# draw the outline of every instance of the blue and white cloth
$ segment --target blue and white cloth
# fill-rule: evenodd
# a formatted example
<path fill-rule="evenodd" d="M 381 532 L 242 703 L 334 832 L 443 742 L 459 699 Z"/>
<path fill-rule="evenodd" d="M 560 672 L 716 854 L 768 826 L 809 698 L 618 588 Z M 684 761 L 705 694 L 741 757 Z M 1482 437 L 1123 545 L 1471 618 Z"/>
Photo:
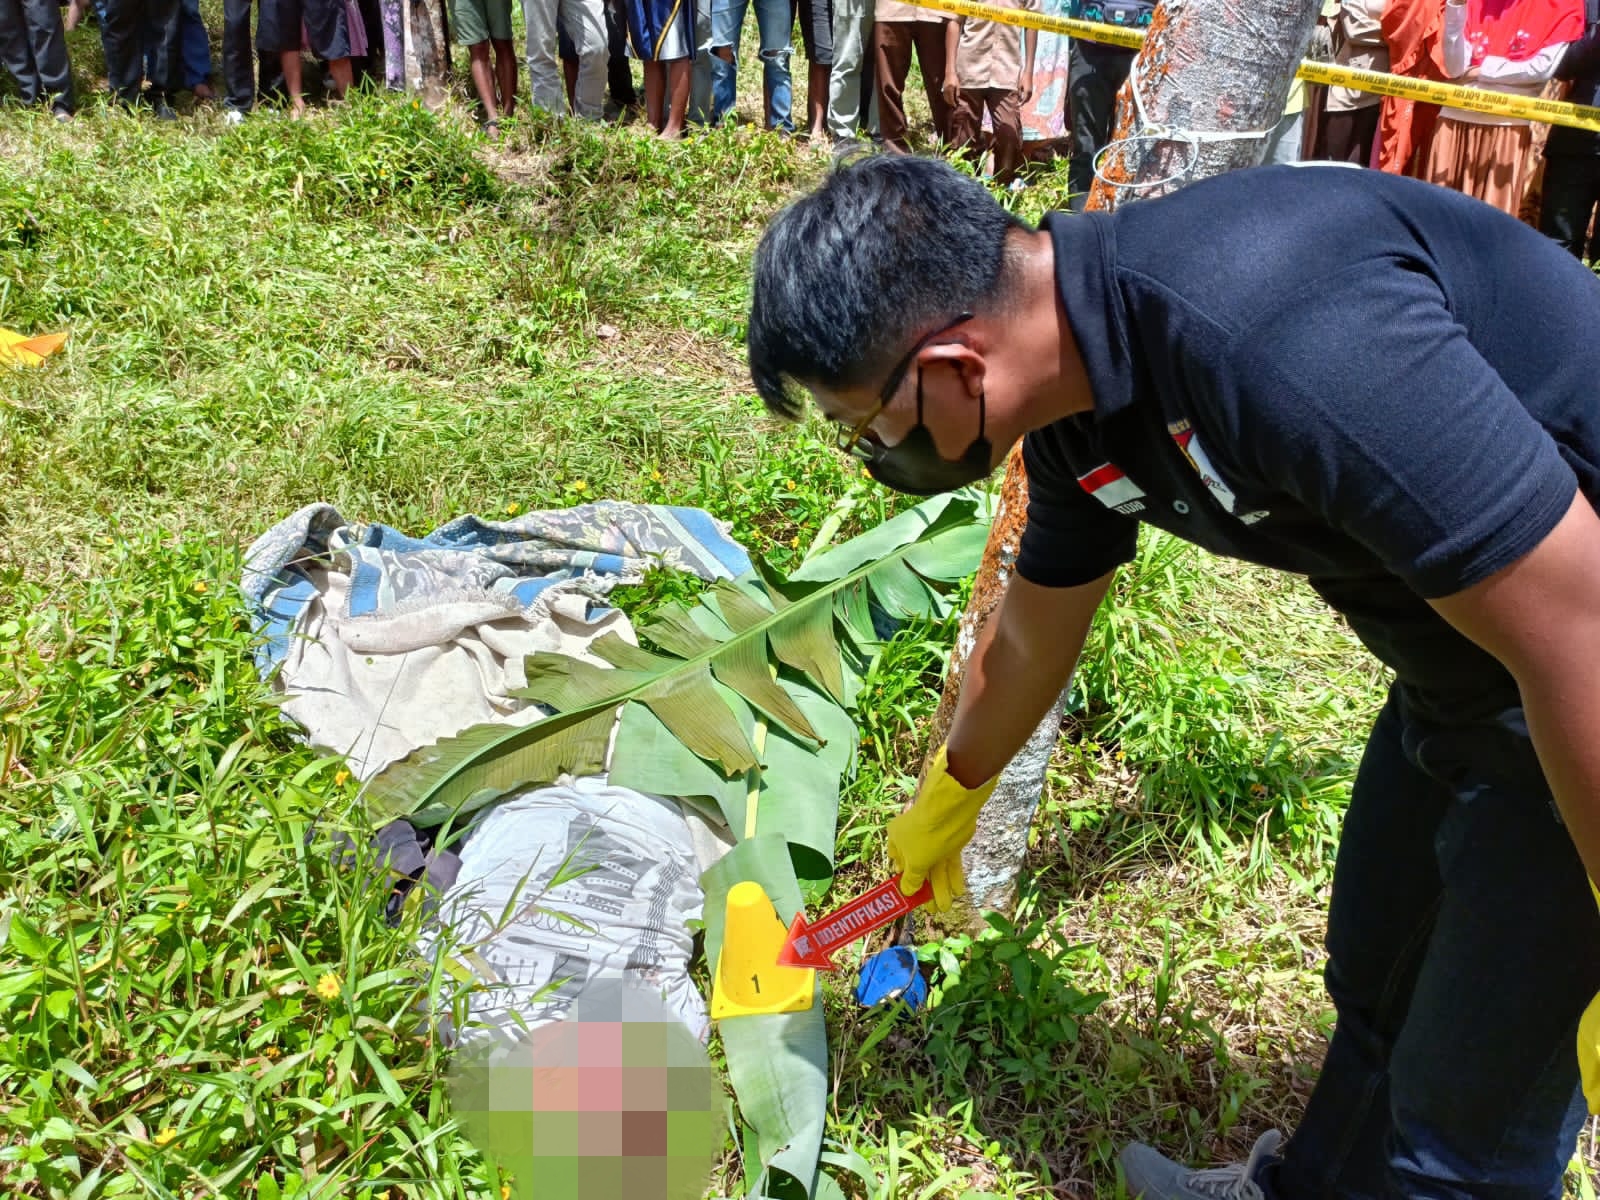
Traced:
<path fill-rule="evenodd" d="M 380 524 L 350 524 L 330 504 L 309 504 L 263 535 L 247 551 L 242 581 L 261 640 L 256 665 L 284 694 L 283 711 L 305 729 L 310 743 L 347 755 L 357 776 L 363 779 L 410 751 L 483 721 L 532 719 L 538 711 L 513 694 L 524 685 L 523 658 L 541 650 L 586 657 L 588 644 L 609 631 L 633 640 L 626 617 L 603 603 L 612 586 L 639 581 L 649 569 L 669 568 L 707 579 L 733 578 L 750 568 L 749 558 L 721 524 L 699 509 L 600 501 L 565 509 L 530 513 L 502 522 L 463 515 L 420 539 Z"/>

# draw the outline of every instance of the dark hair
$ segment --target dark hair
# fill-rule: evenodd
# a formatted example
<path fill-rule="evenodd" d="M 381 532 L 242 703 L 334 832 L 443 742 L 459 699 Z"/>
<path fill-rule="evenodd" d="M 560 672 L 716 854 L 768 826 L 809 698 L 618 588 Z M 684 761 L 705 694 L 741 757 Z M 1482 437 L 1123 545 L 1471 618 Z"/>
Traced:
<path fill-rule="evenodd" d="M 757 246 L 747 340 L 748 361 L 755 386 L 770 411 L 794 420 L 804 407 L 792 384 L 818 385 L 831 389 L 860 385 L 888 366 L 918 335 L 964 311 L 975 311 L 1003 300 L 1006 284 L 1006 237 L 1011 230 L 1029 228 L 999 205 L 980 182 L 935 159 L 881 154 L 841 166 L 819 188 L 788 207 L 773 220 Z"/>

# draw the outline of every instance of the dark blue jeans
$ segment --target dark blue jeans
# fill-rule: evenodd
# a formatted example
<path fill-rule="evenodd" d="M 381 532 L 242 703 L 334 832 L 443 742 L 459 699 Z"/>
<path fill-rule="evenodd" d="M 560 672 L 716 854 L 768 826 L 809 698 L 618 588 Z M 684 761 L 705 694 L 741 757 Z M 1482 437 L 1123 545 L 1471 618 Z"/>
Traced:
<path fill-rule="evenodd" d="M 1600 919 L 1581 864 L 1555 809 L 1518 707 L 1490 721 L 1451 726 L 1425 721 L 1401 689 L 1392 693 L 1373 732 L 1358 774 L 1338 853 L 1329 915 L 1327 985 L 1338 1012 L 1336 1031 L 1304 1118 L 1266 1184 L 1283 1200 L 1338 1196 L 1557 1200 L 1585 1112 L 1578 1086 L 1575 1026 L 1600 984 Z"/>

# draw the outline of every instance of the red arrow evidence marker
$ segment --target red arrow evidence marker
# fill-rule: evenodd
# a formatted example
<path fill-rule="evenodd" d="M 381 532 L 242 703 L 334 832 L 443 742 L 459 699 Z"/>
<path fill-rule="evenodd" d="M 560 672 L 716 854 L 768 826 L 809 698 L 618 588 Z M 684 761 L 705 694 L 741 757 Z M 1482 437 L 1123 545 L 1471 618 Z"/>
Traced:
<path fill-rule="evenodd" d="M 803 912 L 796 914 L 777 960 L 779 965 L 824 970 L 837 969 L 830 957 L 833 953 L 931 900 L 933 895 L 931 882 L 926 880 L 916 892 L 908 896 L 900 892 L 899 875 L 811 924 L 807 923 Z"/>

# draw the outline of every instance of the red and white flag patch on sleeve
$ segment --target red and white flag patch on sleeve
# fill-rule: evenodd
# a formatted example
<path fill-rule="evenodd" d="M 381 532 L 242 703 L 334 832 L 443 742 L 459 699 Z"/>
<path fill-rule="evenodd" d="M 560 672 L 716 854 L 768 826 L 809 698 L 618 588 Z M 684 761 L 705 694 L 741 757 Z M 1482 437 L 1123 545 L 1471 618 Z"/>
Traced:
<path fill-rule="evenodd" d="M 1119 468 L 1110 463 L 1106 463 L 1078 477 L 1079 484 L 1086 492 L 1113 510 L 1126 515 L 1132 515 L 1145 510 L 1144 498 L 1146 493 Z"/>

